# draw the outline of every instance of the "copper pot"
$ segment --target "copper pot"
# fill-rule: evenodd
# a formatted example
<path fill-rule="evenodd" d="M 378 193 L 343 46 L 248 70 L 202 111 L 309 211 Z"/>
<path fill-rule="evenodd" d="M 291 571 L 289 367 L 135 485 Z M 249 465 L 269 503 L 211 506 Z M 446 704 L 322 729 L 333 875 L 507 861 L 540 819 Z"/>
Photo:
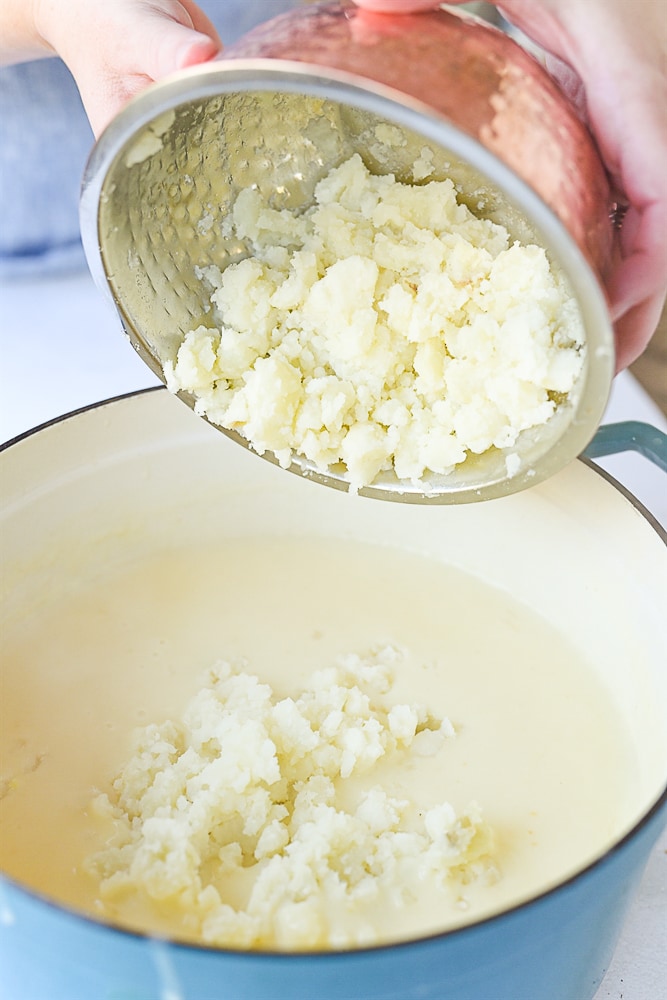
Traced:
<path fill-rule="evenodd" d="M 144 91 L 110 124 L 93 151 L 84 180 L 81 206 L 82 234 L 91 269 L 99 284 L 111 293 L 132 344 L 160 378 L 165 360 L 173 360 L 184 334 L 205 319 L 209 304 L 195 270 L 205 262 L 223 268 L 246 253 L 238 240 L 225 237 L 222 223 L 240 189 L 256 186 L 275 208 L 307 206 L 319 179 L 354 152 L 359 152 L 371 170 L 415 181 L 415 162 L 424 164 L 424 179 L 453 178 L 462 199 L 474 212 L 503 224 L 516 239 L 541 244 L 568 281 L 581 311 L 588 349 L 581 381 L 546 426 L 520 436 L 521 472 L 510 477 L 502 451 L 472 457 L 424 490 L 388 474 L 363 492 L 384 498 L 436 503 L 478 500 L 515 492 L 547 478 L 583 451 L 595 433 L 605 408 L 614 371 L 613 333 L 602 286 L 612 252 L 611 194 L 605 171 L 590 134 L 562 92 L 539 63 L 507 35 L 474 17 L 447 10 L 399 16 L 371 14 L 344 0 L 297 8 L 259 27 L 226 51 L 222 60 L 182 72 Z M 333 470 L 325 475 L 297 456 L 291 471 L 346 490 L 347 480 Z"/>

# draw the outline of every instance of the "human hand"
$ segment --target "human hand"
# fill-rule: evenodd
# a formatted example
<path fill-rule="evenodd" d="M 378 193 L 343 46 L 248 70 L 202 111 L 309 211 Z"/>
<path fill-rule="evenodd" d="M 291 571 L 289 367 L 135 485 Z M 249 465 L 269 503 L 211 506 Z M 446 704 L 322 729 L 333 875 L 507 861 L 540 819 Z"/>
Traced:
<path fill-rule="evenodd" d="M 0 13 L 0 27 L 4 36 L 0 49 L 0 61 L 7 62 L 56 54 L 67 64 L 77 84 L 93 130 L 97 135 L 129 99 L 152 82 L 174 71 L 209 60 L 221 50 L 221 42 L 213 25 L 192 0 L 113 0 L 104 4 L 87 0 L 2 0 L 3 9 Z"/>
<path fill-rule="evenodd" d="M 615 331 L 618 371 L 628 366 L 646 347 L 658 324 L 667 289 L 667 75 L 667 24 L 663 0 L 644 0 L 640 8 L 623 0 L 514 0 L 502 0 L 496 5 L 506 18 L 560 62 L 547 65 L 571 95 L 576 89 L 579 106 L 583 102 L 589 125 L 616 190 L 622 192 L 629 207 L 620 232 L 617 257 L 607 281 L 608 300 Z M 403 13 L 439 7 L 437 0 L 355 0 L 360 7 L 377 12 Z"/>

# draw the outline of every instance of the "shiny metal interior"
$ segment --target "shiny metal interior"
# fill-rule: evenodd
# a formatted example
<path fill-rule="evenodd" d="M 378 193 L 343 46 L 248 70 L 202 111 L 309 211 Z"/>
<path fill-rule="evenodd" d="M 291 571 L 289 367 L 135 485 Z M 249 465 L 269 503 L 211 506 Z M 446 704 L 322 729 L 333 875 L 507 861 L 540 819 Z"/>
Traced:
<path fill-rule="evenodd" d="M 541 243 L 568 280 L 579 303 L 587 336 L 587 359 L 579 388 L 546 426 L 524 434 L 511 451 L 520 454 L 523 466 L 509 479 L 503 451 L 470 457 L 449 476 L 435 478 L 423 487 L 385 475 L 361 493 L 374 497 L 424 503 L 464 502 L 509 494 L 545 479 L 578 455 L 592 438 L 604 410 L 613 371 L 613 338 L 599 281 L 563 225 L 528 186 L 483 146 L 412 98 L 345 73 L 276 60 L 237 60 L 187 70 L 141 94 L 113 121 L 92 152 L 84 180 L 81 203 L 82 232 L 88 260 L 96 282 L 110 293 L 132 345 L 155 373 L 163 379 L 163 362 L 174 359 L 183 335 L 196 326 L 213 324 L 206 286 L 197 275 L 199 268 L 215 263 L 221 269 L 247 254 L 246 246 L 225 237 L 223 223 L 238 192 L 250 185 L 261 190 L 274 208 L 309 206 L 316 183 L 333 167 L 357 151 L 372 171 L 410 180 L 412 164 L 427 147 L 435 169 L 428 179 L 451 177 L 472 211 L 504 224 L 516 238 Z M 341 489 L 349 488 L 343 467 L 323 473 L 296 456 L 290 471 Z M 222 431 L 248 448 L 248 443 L 234 431 Z M 193 407 L 194 400 L 183 393 L 184 402 Z"/>

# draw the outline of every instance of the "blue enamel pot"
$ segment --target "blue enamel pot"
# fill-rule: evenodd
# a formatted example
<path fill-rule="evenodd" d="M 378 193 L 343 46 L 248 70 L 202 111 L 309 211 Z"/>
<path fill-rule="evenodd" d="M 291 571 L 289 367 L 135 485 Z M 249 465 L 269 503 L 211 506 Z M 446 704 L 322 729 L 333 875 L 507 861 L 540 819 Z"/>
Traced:
<path fill-rule="evenodd" d="M 6 871 L 0 882 L 0 996 L 5 1000 L 491 1000 L 590 1000 L 601 982 L 646 862 L 667 821 L 667 552 L 664 533 L 632 497 L 584 457 L 533 489 L 485 503 L 434 509 L 348 497 L 288 475 L 229 443 L 160 388 L 109 401 L 45 426 L 8 444 L 0 456 L 4 497 L 2 510 L 3 606 L 17 614 L 17 601 L 29 608 L 34 580 L 48 593 L 61 587 L 71 561 L 94 557 L 102 565 L 122 548 L 148 552 L 176 530 L 189 542 L 223 529 L 242 508 L 271 529 L 280 530 L 280 518 L 297 509 L 305 531 L 344 519 L 348 537 L 408 546 L 490 580 L 559 623 L 613 687 L 632 740 L 637 794 L 615 836 L 565 877 L 500 914 L 444 933 L 390 945 L 337 952 L 297 953 L 246 952 L 186 945 L 127 931 L 76 911 L 30 880 Z M 590 447 L 594 455 L 636 447 L 664 467 L 667 462 L 666 438 L 650 428 L 634 425 L 603 429 Z M 52 707 L 76 738 L 77 718 L 64 699 Z M 48 807 L 39 814 L 46 828 L 56 820 Z"/>

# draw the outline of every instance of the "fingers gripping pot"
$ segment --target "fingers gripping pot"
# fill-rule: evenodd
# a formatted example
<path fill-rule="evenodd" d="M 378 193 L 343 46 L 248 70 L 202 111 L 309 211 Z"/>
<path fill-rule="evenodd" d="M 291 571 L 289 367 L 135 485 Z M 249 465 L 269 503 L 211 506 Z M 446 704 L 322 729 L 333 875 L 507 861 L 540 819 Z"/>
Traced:
<path fill-rule="evenodd" d="M 248 245 L 223 226 L 240 191 L 254 187 L 274 209 L 300 210 L 312 204 L 316 184 L 333 168 L 357 152 L 371 172 L 409 181 L 417 158 L 427 155 L 430 180 L 452 179 L 462 200 L 475 214 L 503 225 L 513 238 L 545 247 L 552 265 L 566 279 L 577 302 L 585 331 L 585 361 L 576 385 L 546 424 L 522 432 L 513 450 L 522 460 L 511 476 L 502 448 L 470 456 L 451 473 L 417 484 L 383 472 L 362 494 L 404 501 L 442 503 L 492 498 L 534 485 L 568 464 L 590 441 L 604 411 L 614 370 L 613 337 L 602 286 L 612 251 L 611 194 L 605 172 L 588 131 L 542 66 L 504 33 L 469 16 L 444 10 L 397 17 L 369 14 L 346 2 L 320 4 L 295 10 L 260 27 L 229 49 L 220 61 L 180 73 L 140 94 L 110 125 L 92 152 L 84 180 L 81 209 L 84 245 L 95 280 L 111 294 L 132 345 L 161 379 L 188 330 L 210 323 L 210 291 L 201 280 L 201 266 L 213 264 L 221 270 L 249 255 Z M 295 456 L 290 470 L 344 490 L 349 486 L 344 468 L 333 466 L 324 474 L 305 458 Z M 246 446 L 248 442 L 232 429 L 224 432 Z M 194 407 L 192 394 L 181 392 L 184 401 Z"/>

